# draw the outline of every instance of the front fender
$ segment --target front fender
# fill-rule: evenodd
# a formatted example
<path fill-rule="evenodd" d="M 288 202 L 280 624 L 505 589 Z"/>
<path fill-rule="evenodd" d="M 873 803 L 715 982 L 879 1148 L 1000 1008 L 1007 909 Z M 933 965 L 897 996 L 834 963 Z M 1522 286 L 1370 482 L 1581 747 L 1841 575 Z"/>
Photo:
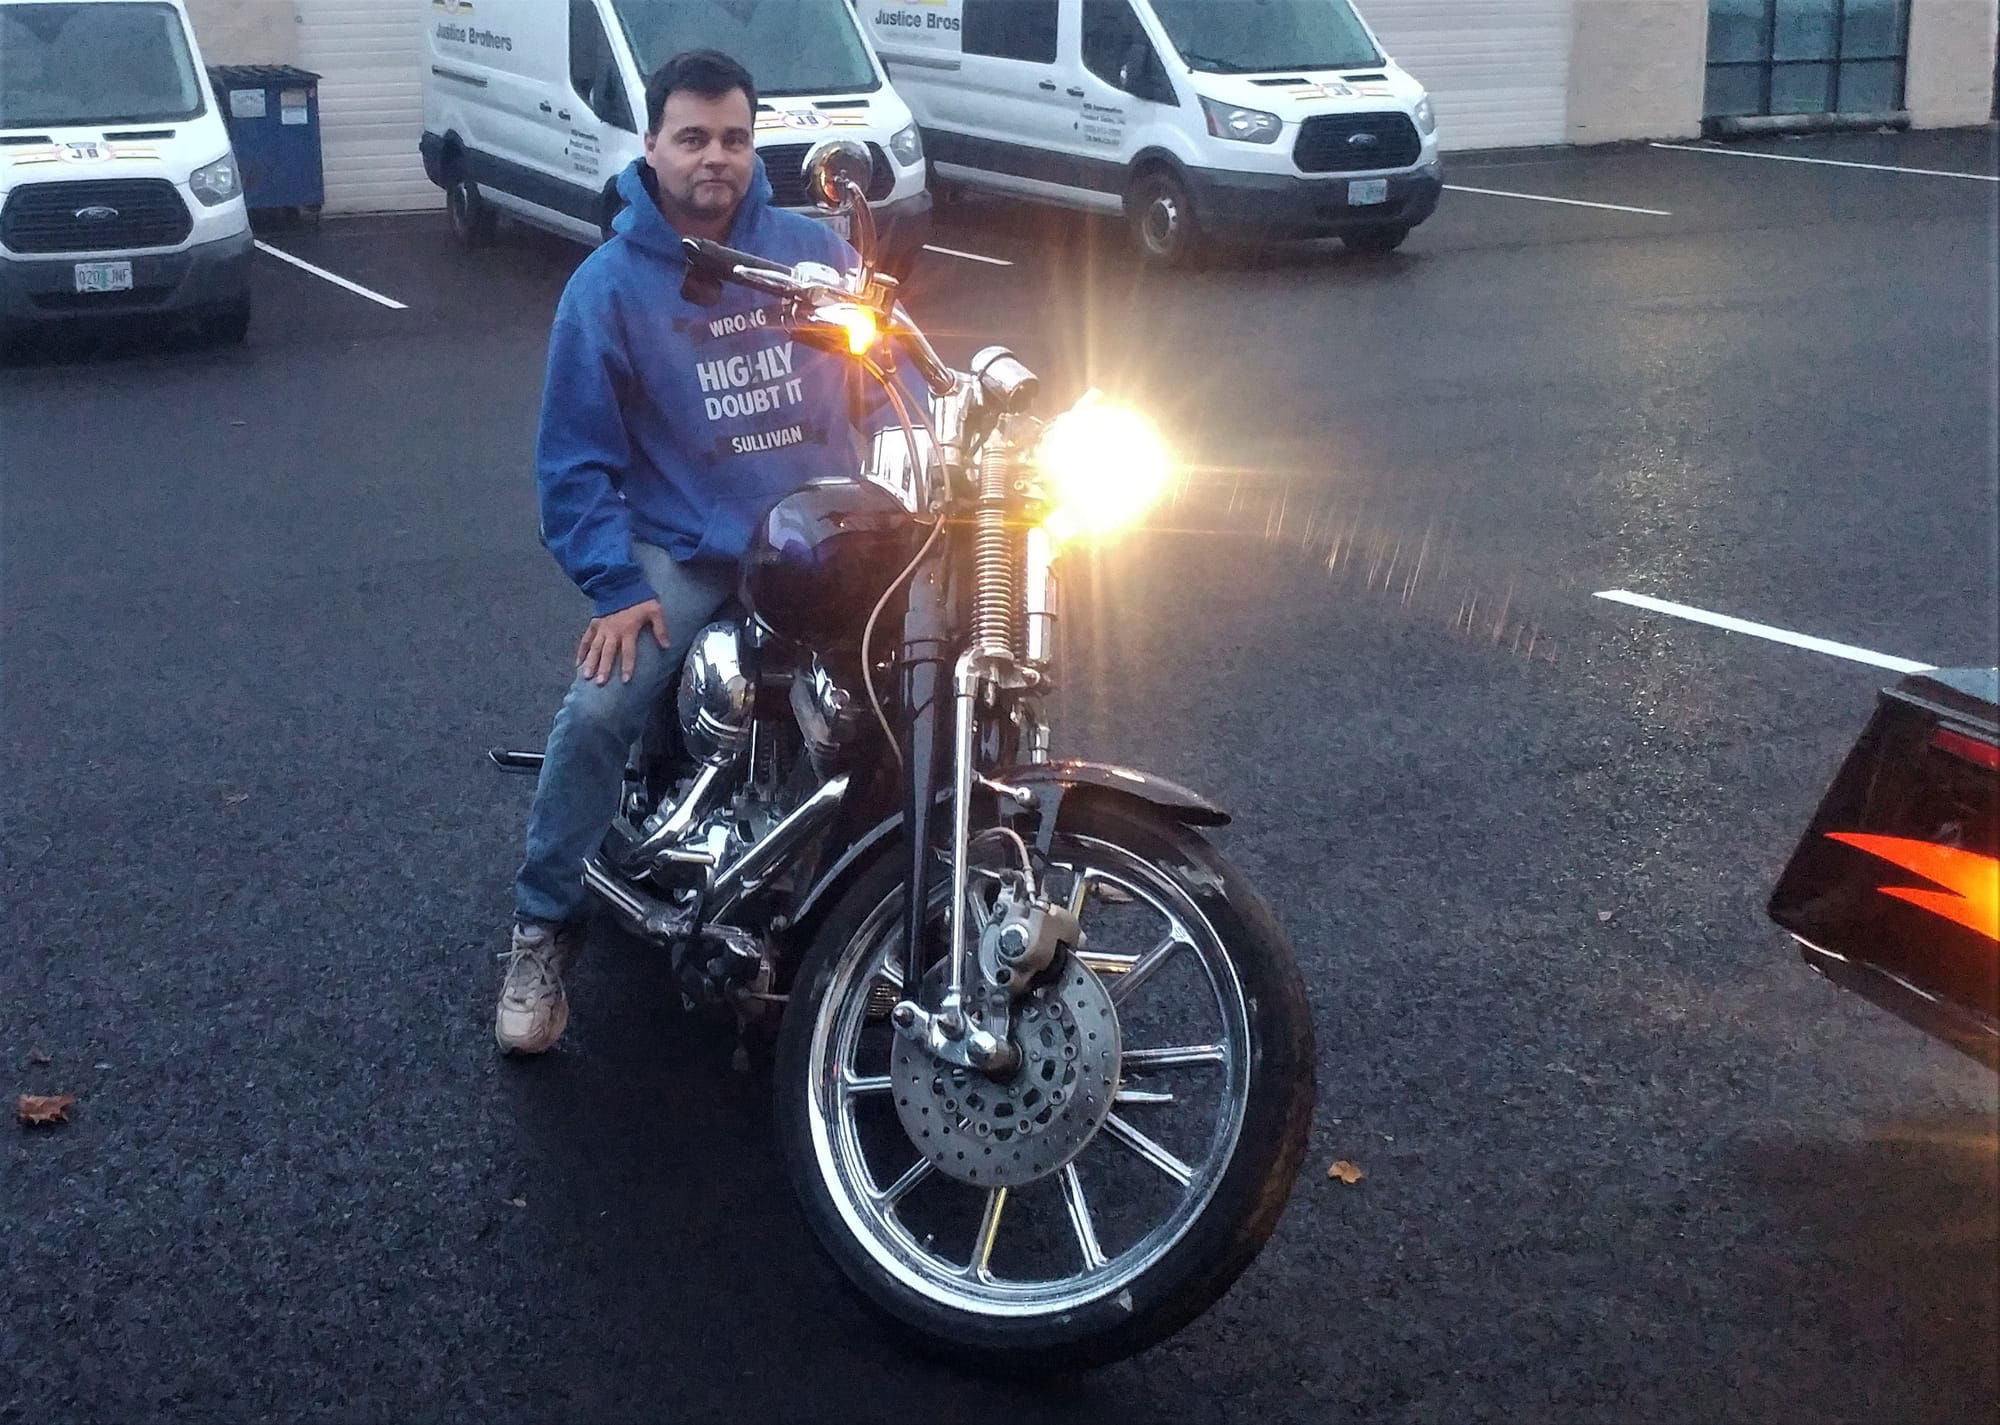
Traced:
<path fill-rule="evenodd" d="M 1166 778 L 1114 764 L 1074 759 L 1062 759 L 1014 766 L 994 773 L 994 780 L 1037 789 L 1053 784 L 1065 792 L 1086 786 L 1134 797 L 1191 826 L 1217 826 L 1229 824 L 1230 814 L 1198 793 Z"/>
<path fill-rule="evenodd" d="M 1169 779 L 1113 764 L 1072 758 L 1011 766 L 994 773 L 992 779 L 1038 792 L 1037 842 L 1045 853 L 1059 821 L 1062 802 L 1069 793 L 1083 789 L 1134 798 L 1189 826 L 1221 826 L 1231 821 L 1227 812 L 1198 793 Z M 791 919 L 794 928 L 806 927 L 837 900 L 848 882 L 870 864 L 874 857 L 896 847 L 904 818 L 900 811 L 871 826 L 810 886 Z M 940 803 L 949 793 L 940 793 Z"/>

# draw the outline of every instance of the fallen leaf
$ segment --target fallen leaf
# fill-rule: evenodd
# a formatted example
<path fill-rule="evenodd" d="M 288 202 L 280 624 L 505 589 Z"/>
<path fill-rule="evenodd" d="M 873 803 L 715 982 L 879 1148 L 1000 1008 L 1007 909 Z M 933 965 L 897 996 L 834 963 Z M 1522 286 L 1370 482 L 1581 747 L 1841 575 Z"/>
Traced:
<path fill-rule="evenodd" d="M 41 1047 L 31 1047 L 28 1056 L 29 1063 L 35 1065 L 49 1065 L 52 1061 L 51 1056 Z"/>
<path fill-rule="evenodd" d="M 16 1112 L 20 1123 L 28 1126 L 53 1124 L 66 1121 L 67 1110 L 76 1103 L 75 1097 L 67 1094 L 49 1095 L 22 1094 L 17 1099 Z"/>
<path fill-rule="evenodd" d="M 1613 918 L 1615 912 L 1608 910 L 1604 910 L 1597 913 L 1598 920 L 1602 923 L 1609 923 Z"/>
<path fill-rule="evenodd" d="M 525 1197 L 514 1197 L 507 1200 L 508 1205 L 518 1208 L 523 1208 L 527 1205 Z"/>
<path fill-rule="evenodd" d="M 1328 1179 L 1337 1179 L 1348 1185 L 1358 1184 L 1365 1176 L 1364 1171 L 1348 1160 L 1336 1160 L 1328 1170 Z"/>
<path fill-rule="evenodd" d="M 227 795 L 223 799 L 226 805 L 239 805 L 248 799 L 248 792 L 244 793 L 235 793 Z"/>

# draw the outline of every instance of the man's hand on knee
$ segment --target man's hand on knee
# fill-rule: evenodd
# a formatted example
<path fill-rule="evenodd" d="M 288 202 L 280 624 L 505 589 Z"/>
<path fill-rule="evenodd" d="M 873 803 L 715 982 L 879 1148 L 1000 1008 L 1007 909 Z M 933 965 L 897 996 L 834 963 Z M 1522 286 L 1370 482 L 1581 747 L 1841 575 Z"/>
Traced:
<path fill-rule="evenodd" d="M 592 619 L 580 641 L 576 656 L 580 673 L 601 686 L 606 685 L 616 667 L 623 682 L 630 682 L 636 670 L 639 639 L 648 629 L 661 649 L 668 647 L 668 632 L 662 605 L 658 599 L 651 599 L 613 613 Z"/>

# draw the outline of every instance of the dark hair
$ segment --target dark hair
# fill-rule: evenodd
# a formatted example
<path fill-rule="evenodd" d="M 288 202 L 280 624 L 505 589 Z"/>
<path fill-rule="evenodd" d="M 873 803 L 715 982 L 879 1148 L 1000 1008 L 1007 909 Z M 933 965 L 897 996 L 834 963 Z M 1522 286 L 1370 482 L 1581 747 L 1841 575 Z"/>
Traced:
<path fill-rule="evenodd" d="M 666 103 L 672 92 L 687 91 L 706 99 L 719 99 L 740 88 L 746 96 L 753 116 L 758 104 L 755 83 L 748 71 L 728 55 L 712 50 L 692 50 L 669 57 L 650 77 L 645 88 L 649 135 L 659 132 Z"/>

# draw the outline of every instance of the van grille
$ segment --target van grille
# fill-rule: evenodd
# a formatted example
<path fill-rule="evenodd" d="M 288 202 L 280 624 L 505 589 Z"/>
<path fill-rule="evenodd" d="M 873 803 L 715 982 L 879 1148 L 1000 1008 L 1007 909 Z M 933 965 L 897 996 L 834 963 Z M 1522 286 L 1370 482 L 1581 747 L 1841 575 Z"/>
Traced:
<path fill-rule="evenodd" d="M 1294 149 L 1294 159 L 1301 172 L 1316 173 L 1381 170 L 1408 167 L 1416 162 L 1421 152 L 1421 139 L 1408 116 L 1395 112 L 1376 113 L 1318 115 L 1304 121 Z"/>
<path fill-rule="evenodd" d="M 0 243 L 18 253 L 49 253 L 107 251 L 178 246 L 192 231 L 192 219 L 175 186 L 156 179 L 87 181 L 34 184 L 14 190 L 0 214 Z M 116 216 L 84 218 L 77 214 L 92 208 L 110 209 Z"/>
<path fill-rule="evenodd" d="M 774 144 L 759 149 L 773 191 L 772 204 L 782 207 L 803 207 L 811 205 L 801 169 L 814 144 Z M 880 201 L 888 197 L 894 186 L 896 173 L 881 145 L 870 142 L 867 146 L 874 169 L 866 194 L 871 201 Z"/>

